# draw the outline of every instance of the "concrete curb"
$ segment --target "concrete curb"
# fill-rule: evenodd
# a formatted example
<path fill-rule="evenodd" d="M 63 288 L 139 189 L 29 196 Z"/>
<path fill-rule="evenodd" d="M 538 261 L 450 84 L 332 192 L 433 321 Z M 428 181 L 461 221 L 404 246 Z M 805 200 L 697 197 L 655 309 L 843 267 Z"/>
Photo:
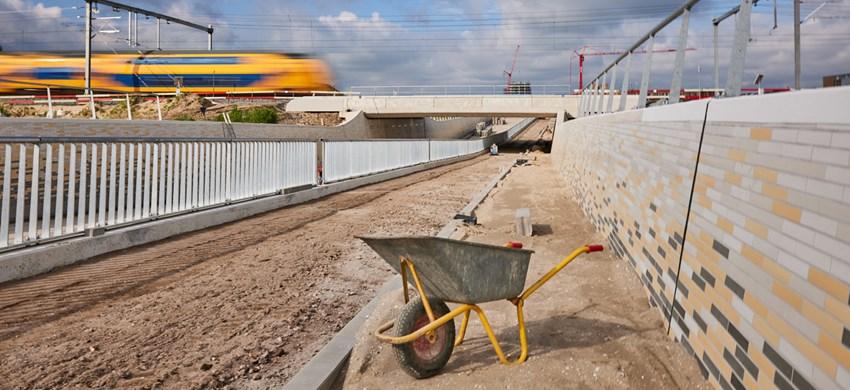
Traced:
<path fill-rule="evenodd" d="M 311 390 L 318 389 L 323 390 L 330 389 L 338 378 L 339 374 L 350 354 L 355 343 L 357 334 L 359 330 L 372 313 L 384 295 L 401 287 L 401 279 L 397 274 L 382 285 L 373 299 L 358 312 L 325 346 L 285 385 L 284 390 Z M 500 173 L 472 198 L 470 202 L 462 209 L 461 214 L 471 215 L 477 207 L 514 167 L 516 162 L 502 169 Z M 453 219 L 442 228 L 436 237 L 450 238 L 463 221 Z"/>
<path fill-rule="evenodd" d="M 470 155 L 426 163 L 312 188 L 288 194 L 275 195 L 192 213 L 169 217 L 141 224 L 110 230 L 99 236 L 73 238 L 35 246 L 0 255 L 0 283 L 30 277 L 100 255 L 231 222 L 270 211 L 306 202 L 359 187 L 401 177 L 414 173 L 474 158 L 483 153 L 476 153 Z"/>

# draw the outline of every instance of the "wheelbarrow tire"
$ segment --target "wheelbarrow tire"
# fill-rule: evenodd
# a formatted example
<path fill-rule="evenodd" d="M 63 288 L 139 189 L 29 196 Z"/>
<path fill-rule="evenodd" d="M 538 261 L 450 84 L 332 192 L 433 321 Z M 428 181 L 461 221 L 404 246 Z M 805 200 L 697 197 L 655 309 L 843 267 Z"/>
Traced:
<path fill-rule="evenodd" d="M 453 319 L 435 330 L 436 340 L 433 344 L 428 341 L 427 336 L 423 336 L 409 343 L 393 345 L 397 361 L 408 374 L 417 379 L 423 379 L 436 375 L 447 363 L 453 351 L 455 338 L 455 325 Z M 397 331 L 397 336 L 402 336 L 410 334 L 427 325 L 430 321 L 420 298 L 416 297 L 409 302 L 403 307 L 394 327 Z M 435 318 L 438 318 L 450 312 L 448 307 L 442 300 L 428 297 Z"/>

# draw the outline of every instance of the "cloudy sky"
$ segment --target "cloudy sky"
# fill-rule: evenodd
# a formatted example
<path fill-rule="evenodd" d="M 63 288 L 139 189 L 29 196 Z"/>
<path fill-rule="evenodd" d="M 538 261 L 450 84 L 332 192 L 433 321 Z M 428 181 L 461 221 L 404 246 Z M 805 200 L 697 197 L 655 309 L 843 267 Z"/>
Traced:
<path fill-rule="evenodd" d="M 599 52 L 627 49 L 639 37 L 680 5 L 685 0 L 412 0 L 408 1 L 346 0 L 286 1 L 240 0 L 124 0 L 128 3 L 215 27 L 215 49 L 262 50 L 309 53 L 328 60 L 335 74 L 337 88 L 345 90 L 359 86 L 439 86 L 496 85 L 504 83 L 503 71 L 510 68 L 514 51 L 520 45 L 514 80 L 531 82 L 534 86 L 553 85 L 552 90 L 578 86 L 576 51 Z M 83 0 L 0 0 L 0 45 L 6 51 L 83 50 Z M 803 78 L 805 87 L 818 87 L 824 74 L 850 73 L 850 0 L 805 0 L 803 7 Z M 774 1 L 762 0 L 754 11 L 751 40 L 744 82 L 749 82 L 757 72 L 765 74 L 765 87 L 783 87 L 793 84 L 793 17 L 791 0 L 778 0 L 778 25 L 774 28 Z M 713 43 L 711 19 L 740 2 L 735 0 L 704 0 L 693 10 L 688 45 L 696 50 L 687 53 L 686 88 L 713 87 Z M 108 7 L 100 7 L 94 27 L 99 31 L 94 40 L 95 50 L 127 51 L 127 13 L 117 13 Z M 206 49 L 206 34 L 179 26 L 162 24 L 163 49 Z M 673 54 L 658 54 L 653 57 L 653 88 L 668 88 Z M 719 39 L 722 86 L 734 28 L 734 19 L 729 19 L 720 26 Z M 139 20 L 140 50 L 155 49 L 155 20 Z M 673 48 L 679 27 L 677 22 L 660 33 L 655 48 Z M 585 75 L 589 79 L 615 56 L 588 56 Z M 632 88 L 636 88 L 642 55 L 632 63 Z"/>

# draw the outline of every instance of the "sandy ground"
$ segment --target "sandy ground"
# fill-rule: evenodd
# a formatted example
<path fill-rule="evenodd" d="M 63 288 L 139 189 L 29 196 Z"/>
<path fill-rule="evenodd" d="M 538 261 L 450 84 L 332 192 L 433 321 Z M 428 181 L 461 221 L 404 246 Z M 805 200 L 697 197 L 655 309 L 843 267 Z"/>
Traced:
<path fill-rule="evenodd" d="M 353 236 L 368 234 L 435 234 L 511 157 L 483 157 L 385 182 L 223 226 L 116 253 L 32 279 L 0 285 L 0 389 L 39 388 L 265 388 L 280 387 L 374 296 L 375 291 L 390 275 L 389 267 Z"/>
<path fill-rule="evenodd" d="M 397 292 L 385 297 L 362 329 L 344 380 L 344 387 L 352 389 L 407 388 L 432 388 L 436 389 L 477 388 L 509 389 L 568 388 L 691 389 L 710 388 L 703 378 L 694 360 L 681 346 L 667 338 L 665 324 L 659 312 L 649 307 L 644 291 L 629 265 L 608 251 L 580 256 L 527 301 L 525 311 L 529 342 L 529 360 L 522 365 L 509 367 L 500 365 L 478 320 L 473 316 L 465 343 L 457 348 L 441 375 L 418 381 L 406 375 L 396 364 L 390 345 L 378 343 L 370 334 L 379 324 L 394 319 L 401 306 L 401 294 Z M 604 243 L 588 224 L 550 164 L 549 155 L 534 153 L 530 165 L 515 168 L 477 211 L 479 225 L 467 228 L 459 235 L 466 240 L 501 245 L 510 240 L 518 240 L 536 252 L 532 258 L 527 285 L 538 278 L 574 249 L 588 243 Z M 516 356 L 519 350 L 515 307 L 507 301 L 482 304 L 506 353 Z M 535 233 L 534 237 L 517 237 L 513 232 L 514 212 L 521 207 L 530 207 Z"/>

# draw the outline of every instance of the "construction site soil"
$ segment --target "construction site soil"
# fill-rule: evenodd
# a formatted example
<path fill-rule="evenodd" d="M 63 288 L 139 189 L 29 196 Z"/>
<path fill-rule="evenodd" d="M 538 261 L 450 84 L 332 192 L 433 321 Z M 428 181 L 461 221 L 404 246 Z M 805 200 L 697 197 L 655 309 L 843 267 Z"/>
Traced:
<path fill-rule="evenodd" d="M 416 381 L 399 368 L 392 346 L 378 342 L 372 334 L 380 325 L 397 317 L 403 304 L 400 290 L 385 296 L 361 329 L 341 387 L 353 389 L 406 389 L 410 388 L 453 389 L 461 388 L 490 389 L 709 389 L 693 357 L 666 335 L 666 322 L 658 310 L 650 306 L 639 279 L 628 263 L 616 257 L 612 251 L 581 255 L 527 300 L 524 308 L 529 348 L 529 360 L 519 365 L 501 365 L 477 316 L 473 314 L 464 344 L 457 347 L 444 370 L 432 378 Z M 514 168 L 476 211 L 477 224 L 458 230 L 454 238 L 500 246 L 509 241 L 521 241 L 526 249 L 533 250 L 526 287 L 542 276 L 573 250 L 586 244 L 607 243 L 585 219 L 578 205 L 571 199 L 570 191 L 552 166 L 549 154 L 533 153 L 522 155 L 530 163 Z M 515 306 L 505 300 L 481 304 L 502 347 L 513 361 L 519 354 L 519 336 Z M 514 216 L 517 208 L 530 208 L 534 234 L 530 237 L 517 236 L 514 229 Z M 526 131 L 520 141 L 539 139 L 546 128 L 540 120 L 537 127 Z M 454 324 L 460 326 L 460 316 Z"/>
<path fill-rule="evenodd" d="M 279 388 L 369 301 L 383 281 L 391 275 L 389 267 L 354 236 L 369 234 L 397 235 L 434 234 L 510 159 L 482 157 L 380 183 L 222 226 L 119 252 L 30 279 L 0 285 L 0 389 L 85 387 L 89 388 Z"/>

